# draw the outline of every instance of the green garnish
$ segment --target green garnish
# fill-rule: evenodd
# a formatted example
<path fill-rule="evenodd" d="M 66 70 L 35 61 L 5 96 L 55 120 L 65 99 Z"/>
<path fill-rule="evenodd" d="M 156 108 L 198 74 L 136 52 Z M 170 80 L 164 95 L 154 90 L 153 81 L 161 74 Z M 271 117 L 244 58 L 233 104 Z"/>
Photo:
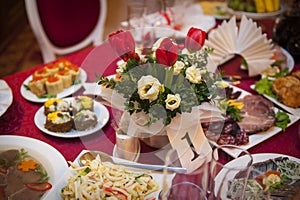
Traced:
<path fill-rule="evenodd" d="M 81 79 L 77 79 L 73 81 L 72 85 L 76 85 L 81 83 Z"/>
<path fill-rule="evenodd" d="M 242 119 L 243 118 L 240 114 L 240 108 L 239 110 L 236 106 L 230 105 L 228 105 L 226 110 L 226 114 L 228 115 L 233 119 L 238 122 L 240 122 Z"/>
<path fill-rule="evenodd" d="M 265 78 L 264 78 L 260 80 L 255 83 L 255 90 L 260 94 L 264 94 L 270 97 L 277 99 L 277 97 L 273 91 L 272 87 L 272 83 L 273 81 L 268 79 L 267 77 Z"/>
<path fill-rule="evenodd" d="M 16 160 L 21 161 L 28 157 L 29 157 L 27 150 L 26 152 L 22 147 L 17 155 Z"/>
<path fill-rule="evenodd" d="M 43 95 L 37 97 L 39 98 L 56 98 L 56 95 L 52 94 L 47 94 Z"/>
<path fill-rule="evenodd" d="M 78 177 L 83 176 L 89 173 L 91 170 L 89 167 L 87 167 L 82 171 L 80 171 L 82 172 L 78 174 Z"/>
<path fill-rule="evenodd" d="M 37 171 L 39 174 L 40 172 L 41 178 L 40 177 L 39 182 L 47 182 L 49 179 L 48 175 L 46 171 L 40 168 L 42 167 L 38 166 Z"/>
<path fill-rule="evenodd" d="M 278 111 L 275 116 L 276 117 L 276 121 L 275 125 L 278 127 L 280 127 L 284 132 L 285 130 L 286 129 L 288 125 L 291 121 L 287 113 L 280 111 Z"/>
<path fill-rule="evenodd" d="M 284 68 L 286 69 L 281 69 L 279 73 L 275 74 L 276 79 L 277 78 L 281 77 L 285 77 L 289 72 L 289 68 Z"/>
<path fill-rule="evenodd" d="M 30 90 L 29 86 L 25 84 L 22 85 L 24 86 L 26 90 Z"/>
<path fill-rule="evenodd" d="M 144 176 L 146 174 L 141 174 L 137 176 L 136 175 L 135 180 L 137 180 L 139 178 Z"/>

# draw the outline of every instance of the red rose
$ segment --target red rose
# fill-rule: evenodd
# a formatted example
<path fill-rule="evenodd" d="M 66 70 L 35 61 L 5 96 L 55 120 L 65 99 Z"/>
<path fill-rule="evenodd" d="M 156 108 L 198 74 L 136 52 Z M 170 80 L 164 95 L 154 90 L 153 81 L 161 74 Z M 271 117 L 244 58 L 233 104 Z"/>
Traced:
<path fill-rule="evenodd" d="M 156 51 L 156 58 L 159 64 L 161 64 L 169 66 L 173 66 L 177 60 L 178 58 L 178 48 L 177 44 L 173 43 L 170 38 L 166 38 L 162 40 L 159 46 Z"/>
<path fill-rule="evenodd" d="M 206 32 L 200 29 L 199 29 L 192 27 L 191 27 L 188 32 L 187 36 L 185 40 L 185 46 L 190 52 L 194 52 L 200 50 L 204 44 L 205 42 L 206 36 Z"/>
<path fill-rule="evenodd" d="M 134 55 L 135 49 L 135 43 L 133 38 L 130 32 L 128 31 L 126 31 L 120 30 L 116 32 L 109 35 L 109 39 L 108 39 L 110 44 L 113 49 L 117 54 L 119 56 L 125 61 L 127 61 L 130 56 Z"/>

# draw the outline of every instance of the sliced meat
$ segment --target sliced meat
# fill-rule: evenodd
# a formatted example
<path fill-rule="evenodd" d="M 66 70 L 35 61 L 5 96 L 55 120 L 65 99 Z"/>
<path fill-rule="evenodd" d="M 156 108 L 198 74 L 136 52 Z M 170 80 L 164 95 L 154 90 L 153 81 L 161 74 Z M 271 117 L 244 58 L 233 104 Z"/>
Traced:
<path fill-rule="evenodd" d="M 3 168 L 7 168 L 9 166 L 14 165 L 15 160 L 16 162 L 16 157 L 18 156 L 18 152 L 20 151 L 13 149 L 5 151 L 4 151 L 0 153 L 0 170 L 3 166 Z"/>
<path fill-rule="evenodd" d="M 15 168 L 17 167 L 10 167 L 7 176 L 7 182 L 10 183 L 6 186 L 5 191 L 6 195 L 9 196 L 13 194 L 17 191 L 21 190 L 22 188 L 27 187 L 23 184 L 27 183 L 31 183 L 38 182 L 41 177 L 40 173 L 34 171 L 30 171 L 25 173 L 17 169 Z"/>
<path fill-rule="evenodd" d="M 245 130 L 247 134 L 253 134 L 259 132 L 264 131 L 275 125 L 276 120 L 273 103 L 259 95 L 249 95 L 237 101 L 244 103 L 244 105 L 240 113 L 243 118 L 240 122 L 238 122 L 240 128 Z"/>
<path fill-rule="evenodd" d="M 25 186 L 20 190 L 19 190 L 16 192 L 10 195 L 9 198 L 11 200 L 21 200 L 36 199 L 40 199 L 44 193 L 45 192 L 38 192 L 30 189 Z"/>

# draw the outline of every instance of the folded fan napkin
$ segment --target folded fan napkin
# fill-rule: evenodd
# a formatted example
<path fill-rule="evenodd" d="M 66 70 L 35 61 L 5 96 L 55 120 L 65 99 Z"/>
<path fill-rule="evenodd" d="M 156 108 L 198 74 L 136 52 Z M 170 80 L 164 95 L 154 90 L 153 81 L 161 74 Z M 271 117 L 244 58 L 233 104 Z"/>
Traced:
<path fill-rule="evenodd" d="M 268 40 L 265 34 L 262 33 L 261 27 L 258 27 L 256 23 L 252 19 L 248 19 L 247 17 L 243 16 L 239 26 L 237 26 L 236 19 L 234 15 L 229 21 L 225 21 L 213 32 L 209 36 L 207 41 L 206 39 L 205 46 L 208 47 L 213 48 L 214 50 L 210 57 L 215 64 L 219 65 L 227 61 L 231 57 L 235 54 L 239 54 L 244 58 L 248 65 L 248 72 L 249 76 L 254 76 L 258 75 L 274 62 L 272 58 L 274 53 L 272 42 L 272 40 Z"/>

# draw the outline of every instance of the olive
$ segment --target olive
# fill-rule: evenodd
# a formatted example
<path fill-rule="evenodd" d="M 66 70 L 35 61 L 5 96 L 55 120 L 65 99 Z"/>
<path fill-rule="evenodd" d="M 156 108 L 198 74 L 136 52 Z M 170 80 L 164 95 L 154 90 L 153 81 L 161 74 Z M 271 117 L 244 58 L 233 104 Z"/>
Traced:
<path fill-rule="evenodd" d="M 256 9 L 254 5 L 249 2 L 248 2 L 246 6 L 246 7 L 245 11 L 250 12 L 256 12 Z"/>
<path fill-rule="evenodd" d="M 241 11 L 245 11 L 246 7 L 246 3 L 242 2 L 241 2 L 238 7 L 238 10 Z"/>

